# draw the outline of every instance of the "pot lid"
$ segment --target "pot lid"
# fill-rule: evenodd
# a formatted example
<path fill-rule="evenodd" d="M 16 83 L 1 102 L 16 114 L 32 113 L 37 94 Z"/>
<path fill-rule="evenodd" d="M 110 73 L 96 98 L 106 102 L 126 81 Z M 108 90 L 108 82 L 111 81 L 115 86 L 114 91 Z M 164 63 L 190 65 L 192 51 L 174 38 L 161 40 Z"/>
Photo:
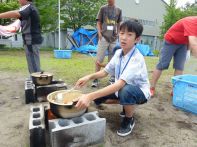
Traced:
<path fill-rule="evenodd" d="M 31 76 L 34 77 L 47 76 L 53 76 L 53 74 L 48 72 L 34 72 L 36 73 L 32 73 Z"/>

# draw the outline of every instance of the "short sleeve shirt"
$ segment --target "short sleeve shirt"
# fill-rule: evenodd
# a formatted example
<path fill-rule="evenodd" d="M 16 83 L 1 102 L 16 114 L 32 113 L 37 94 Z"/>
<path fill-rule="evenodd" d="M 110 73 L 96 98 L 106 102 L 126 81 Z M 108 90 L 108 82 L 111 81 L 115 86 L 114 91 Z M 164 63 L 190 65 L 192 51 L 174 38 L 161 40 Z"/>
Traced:
<path fill-rule="evenodd" d="M 182 19 L 181 19 L 178 21 L 173 25 L 172 26 L 166 33 L 164 37 L 166 41 L 167 41 L 173 44 L 188 44 L 188 36 L 197 36 L 197 16 L 193 16 L 189 17 L 186 17 Z"/>
<path fill-rule="evenodd" d="M 115 82 L 120 79 L 124 80 L 126 83 L 131 85 L 138 86 L 142 91 L 147 99 L 151 98 L 150 97 L 150 87 L 146 65 L 144 59 L 144 58 L 137 48 L 133 48 L 131 51 L 124 56 L 122 54 L 122 49 L 117 50 L 114 56 L 113 57 L 104 69 L 108 74 L 116 76 L 115 77 Z M 126 69 L 125 67 L 126 63 L 127 64 Z M 133 55 L 131 56 L 132 52 L 133 52 Z M 128 64 L 127 63 L 127 61 L 129 61 Z M 120 63 L 121 60 L 121 64 Z M 119 66 L 121 65 L 121 67 Z M 124 68 L 124 72 L 123 70 Z M 130 60 L 129 59 L 130 57 Z"/>
<path fill-rule="evenodd" d="M 119 8 L 115 6 L 113 6 L 105 5 L 101 7 L 98 13 L 96 20 L 101 22 L 102 24 L 102 28 L 101 32 L 103 37 L 109 42 L 112 42 L 116 40 L 118 36 L 118 31 L 117 24 L 121 22 L 122 20 L 122 10 Z"/>
<path fill-rule="evenodd" d="M 19 12 L 21 16 L 20 21 L 21 19 L 21 23 L 22 33 L 24 44 L 30 45 L 33 44 L 41 44 L 43 39 L 42 40 L 41 32 L 41 28 L 39 15 L 38 11 L 35 6 L 31 3 L 28 4 L 20 8 Z"/>

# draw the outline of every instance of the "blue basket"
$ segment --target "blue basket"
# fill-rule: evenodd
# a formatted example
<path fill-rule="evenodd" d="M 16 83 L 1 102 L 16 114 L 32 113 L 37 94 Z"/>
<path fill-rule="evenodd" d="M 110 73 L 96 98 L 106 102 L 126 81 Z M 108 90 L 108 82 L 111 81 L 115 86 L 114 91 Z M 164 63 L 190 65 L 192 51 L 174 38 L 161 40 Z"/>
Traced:
<path fill-rule="evenodd" d="M 70 59 L 72 55 L 72 50 L 54 50 L 54 54 L 55 58 L 66 59 Z"/>
<path fill-rule="evenodd" d="M 179 76 L 175 76 L 172 78 L 173 90 L 173 105 L 184 110 L 191 112 L 195 114 L 197 114 L 197 76 L 193 75 L 181 75 Z"/>

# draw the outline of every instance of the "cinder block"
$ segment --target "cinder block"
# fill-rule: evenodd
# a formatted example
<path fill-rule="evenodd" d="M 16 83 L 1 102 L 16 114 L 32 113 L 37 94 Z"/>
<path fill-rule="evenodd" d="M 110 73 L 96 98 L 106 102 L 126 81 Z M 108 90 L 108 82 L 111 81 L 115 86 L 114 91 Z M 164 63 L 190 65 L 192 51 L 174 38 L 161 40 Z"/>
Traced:
<path fill-rule="evenodd" d="M 88 145 L 92 145 L 104 142 L 105 134 L 106 123 L 106 119 L 104 118 L 100 118 L 97 111 L 93 112 L 85 113 L 84 115 L 70 119 L 59 119 L 49 120 L 49 129 L 50 135 L 51 147 L 87 147 Z"/>
<path fill-rule="evenodd" d="M 44 106 L 41 104 L 37 105 L 32 105 L 30 108 L 30 115 L 29 124 L 30 140 L 30 147 L 44 147 L 46 146 L 45 135 L 45 125 Z"/>
<path fill-rule="evenodd" d="M 26 78 L 25 85 L 25 100 L 26 104 L 28 104 L 35 101 L 35 87 L 31 80 L 27 79 Z"/>
<path fill-rule="evenodd" d="M 29 126 L 29 130 L 40 127 L 43 128 L 45 128 L 45 118 L 44 113 L 45 115 L 44 111 L 44 108 L 42 104 L 33 104 L 35 105 L 31 105 L 30 109 L 30 113 Z"/>

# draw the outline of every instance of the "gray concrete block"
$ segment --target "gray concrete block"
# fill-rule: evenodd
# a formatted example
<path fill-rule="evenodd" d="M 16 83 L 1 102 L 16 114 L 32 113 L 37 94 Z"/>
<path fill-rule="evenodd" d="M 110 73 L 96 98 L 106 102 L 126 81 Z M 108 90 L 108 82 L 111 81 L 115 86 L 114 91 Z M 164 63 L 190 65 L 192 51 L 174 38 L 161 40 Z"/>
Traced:
<path fill-rule="evenodd" d="M 105 118 L 101 118 L 98 116 L 98 112 L 94 111 L 96 112 L 92 112 L 86 113 L 84 115 L 70 119 L 59 119 L 49 120 L 49 129 L 50 135 L 51 147 L 81 147 L 85 146 L 92 145 L 104 142 L 105 134 L 106 123 L 106 119 Z"/>
<path fill-rule="evenodd" d="M 31 104 L 30 111 L 29 127 L 30 139 L 30 147 L 44 147 L 46 146 L 45 135 L 45 107 L 41 104 L 33 104 L 32 106 Z"/>
<path fill-rule="evenodd" d="M 34 104 L 30 106 L 30 111 L 29 126 L 29 130 L 36 128 L 40 128 L 45 129 L 45 118 L 44 114 L 45 114 L 44 106 L 41 104 Z"/>

